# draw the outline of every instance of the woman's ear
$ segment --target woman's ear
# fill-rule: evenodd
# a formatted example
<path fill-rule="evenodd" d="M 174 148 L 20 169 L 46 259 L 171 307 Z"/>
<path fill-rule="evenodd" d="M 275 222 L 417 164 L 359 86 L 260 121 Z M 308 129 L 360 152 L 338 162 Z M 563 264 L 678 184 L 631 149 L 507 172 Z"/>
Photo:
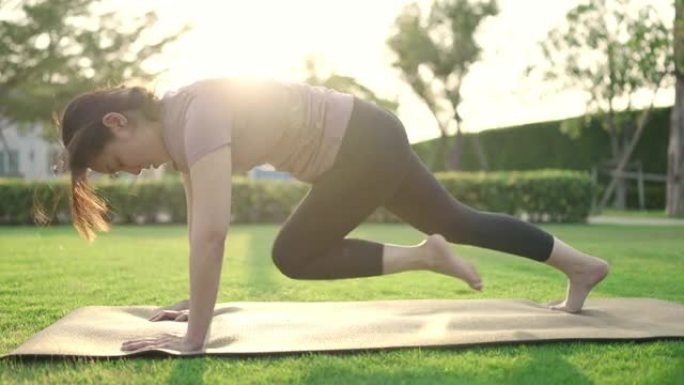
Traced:
<path fill-rule="evenodd" d="M 111 129 L 121 128 L 127 125 L 128 119 L 123 114 L 116 112 L 109 112 L 103 116 L 102 121 L 103 124 Z"/>
<path fill-rule="evenodd" d="M 116 136 L 123 134 L 125 135 L 129 133 L 131 127 L 130 126 L 128 118 L 124 115 L 120 113 L 116 112 L 109 112 L 102 117 L 102 123 L 109 128 L 112 133 Z"/>

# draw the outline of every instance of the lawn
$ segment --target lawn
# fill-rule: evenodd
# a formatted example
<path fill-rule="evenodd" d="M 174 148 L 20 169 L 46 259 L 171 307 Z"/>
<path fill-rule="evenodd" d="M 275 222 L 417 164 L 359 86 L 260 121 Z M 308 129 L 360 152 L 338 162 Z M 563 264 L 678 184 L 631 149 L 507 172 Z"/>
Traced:
<path fill-rule="evenodd" d="M 625 217 L 644 218 L 652 218 L 659 219 L 674 218 L 676 219 L 684 217 L 669 217 L 664 209 L 660 210 L 625 210 L 605 209 L 599 214 L 605 216 Z"/>
<path fill-rule="evenodd" d="M 684 340 L 641 343 L 563 343 L 463 349 L 404 349 L 386 352 L 337 355 L 323 354 L 253 358 L 200 358 L 184 359 L 150 358 L 103 360 L 47 360 L 35 362 L 0 360 L 0 384 L 28 383 L 33 384 L 205 384 L 485 384 L 508 383 L 533 384 L 684 384 Z M 132 227 L 117 227 L 91 245 L 80 240 L 71 228 L 0 228 L 0 353 L 7 353 L 40 330 L 76 308 L 89 305 L 168 304 L 187 297 L 187 236 L 183 226 Z M 527 298 L 541 303 L 562 298 L 566 285 L 561 274 L 539 263 L 493 251 L 458 245 L 453 249 L 477 265 L 487 286 L 483 293 L 472 292 L 462 283 L 444 276 L 418 272 L 364 279 L 317 282 L 293 281 L 281 275 L 270 262 L 270 246 L 279 228 L 272 225 L 235 225 L 230 231 L 219 301 L 301 301 L 448 298 L 467 299 L 486 298 Z M 612 274 L 594 290 L 593 297 L 654 297 L 684 304 L 684 226 L 670 226 L 544 225 L 547 230 L 580 249 L 610 261 Z M 399 244 L 414 244 L 423 239 L 422 234 L 406 226 L 366 224 L 353 232 L 352 236 Z"/>

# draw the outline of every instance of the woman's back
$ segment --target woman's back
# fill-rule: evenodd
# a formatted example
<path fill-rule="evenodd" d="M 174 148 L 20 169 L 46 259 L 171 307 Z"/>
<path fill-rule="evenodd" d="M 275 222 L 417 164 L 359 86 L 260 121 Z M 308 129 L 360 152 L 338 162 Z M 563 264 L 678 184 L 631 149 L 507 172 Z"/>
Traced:
<path fill-rule="evenodd" d="M 259 164 L 269 163 L 279 170 L 286 171 L 303 181 L 312 182 L 332 165 L 346 130 L 353 103 L 353 96 L 328 89 L 301 84 L 262 80 L 213 79 L 195 83 L 163 96 L 163 107 L 165 139 L 177 169 L 187 169 L 189 158 L 197 158 L 202 148 L 211 148 L 211 144 L 219 141 L 230 142 L 232 146 L 233 169 L 237 172 L 246 171 Z M 192 121 L 188 116 L 198 116 L 199 120 Z"/>

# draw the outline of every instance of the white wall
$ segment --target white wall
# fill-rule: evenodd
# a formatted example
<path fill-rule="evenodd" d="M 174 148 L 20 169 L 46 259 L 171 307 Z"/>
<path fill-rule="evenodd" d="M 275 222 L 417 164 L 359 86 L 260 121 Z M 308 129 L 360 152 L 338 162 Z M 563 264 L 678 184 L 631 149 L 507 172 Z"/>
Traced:
<path fill-rule="evenodd" d="M 37 125 L 33 127 L 18 129 L 14 126 L 9 126 L 3 129 L 3 133 L 10 151 L 18 151 L 18 171 L 21 177 L 28 179 L 35 179 L 42 180 L 55 177 L 52 172 L 53 159 L 52 158 L 55 152 L 59 151 L 59 147 L 55 144 L 51 144 L 42 139 L 41 134 L 41 127 Z M 8 170 L 8 155 L 5 155 L 5 169 Z M 0 142 L 0 152 L 5 152 L 5 148 Z"/>

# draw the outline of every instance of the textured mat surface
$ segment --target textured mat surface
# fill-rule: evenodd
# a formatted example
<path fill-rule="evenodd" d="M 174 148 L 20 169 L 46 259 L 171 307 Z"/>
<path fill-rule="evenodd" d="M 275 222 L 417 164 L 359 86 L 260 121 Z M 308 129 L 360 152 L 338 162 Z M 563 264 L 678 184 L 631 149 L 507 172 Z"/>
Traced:
<path fill-rule="evenodd" d="M 664 338 L 684 338 L 684 305 L 655 299 L 637 298 L 588 299 L 581 314 L 570 314 L 550 310 L 544 305 L 524 300 L 408 300 L 345 302 L 236 302 L 217 305 L 210 338 L 205 354 L 262 354 L 319 351 L 351 351 L 407 347 L 466 346 L 503 343 L 573 340 L 634 340 Z M 183 334 L 187 324 L 169 321 L 151 323 L 147 319 L 158 308 L 149 306 L 112 307 L 93 306 L 77 309 L 36 335 L 12 352 L 9 356 L 74 356 L 109 357 L 129 355 L 119 349 L 125 340 L 169 333 Z M 163 351 L 169 354 L 179 354 L 172 351 Z"/>

